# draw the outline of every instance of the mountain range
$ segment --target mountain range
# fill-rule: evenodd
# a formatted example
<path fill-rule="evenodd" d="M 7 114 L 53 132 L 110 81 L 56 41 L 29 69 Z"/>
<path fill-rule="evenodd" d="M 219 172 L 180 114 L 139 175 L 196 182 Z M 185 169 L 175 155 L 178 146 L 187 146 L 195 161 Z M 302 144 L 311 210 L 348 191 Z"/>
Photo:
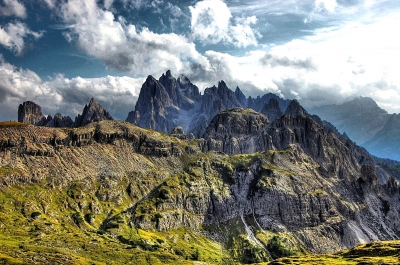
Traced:
<path fill-rule="evenodd" d="M 206 88 L 203 94 L 200 93 L 198 87 L 191 83 L 187 77 L 181 74 L 177 79 L 172 76 L 172 72 L 168 71 L 157 80 L 150 75 L 142 86 L 138 100 L 133 111 L 128 114 L 126 121 L 141 127 L 155 130 L 165 133 L 170 133 L 175 127 L 180 126 L 188 135 L 192 134 L 196 138 L 201 138 L 207 126 L 215 115 L 229 108 L 250 108 L 266 115 L 271 122 L 284 114 L 291 101 L 270 93 L 254 98 L 250 96 L 246 98 L 238 86 L 234 92 L 228 88 L 224 81 L 220 81 L 217 86 Z M 329 127 L 345 135 L 366 149 L 375 156 L 400 161 L 400 141 L 399 137 L 400 125 L 400 117 L 396 114 L 389 114 L 378 106 L 371 98 L 360 97 L 339 105 L 329 105 L 310 109 L 310 113 L 315 113 L 315 118 Z M 53 118 L 49 115 L 45 117 L 41 111 L 41 107 L 34 103 L 29 101 L 20 105 L 18 111 L 18 121 L 40 126 L 57 127 L 79 127 L 94 121 L 114 119 L 102 106 L 93 99 L 85 107 L 82 114 L 75 118 L 75 122 L 68 116 L 63 117 L 59 112 Z"/>
<path fill-rule="evenodd" d="M 134 260 L 134 264 L 192 264 L 196 262 L 211 264 L 265 263 L 286 256 L 337 252 L 377 240 L 394 240 L 400 238 L 400 188 L 392 174 L 377 163 L 374 157 L 331 124 L 307 112 L 297 100 L 287 101 L 271 95 L 246 99 L 238 87 L 233 93 L 222 80 L 217 87 L 206 89 L 203 95 L 182 74 L 176 81 L 168 71 L 159 81 L 149 76 L 144 84 L 135 109 L 127 117 L 145 129 L 127 122 L 115 121 L 93 98 L 69 127 L 57 127 L 60 123 L 42 115 L 40 107 L 30 101 L 21 104 L 18 111 L 23 123 L 0 123 L 0 185 L 1 191 L 0 222 L 0 256 L 9 263 L 60 262 L 67 264 L 100 264 L 105 260 L 118 264 L 126 264 Z M 168 130 L 170 135 L 147 129 Z M 355 260 L 355 256 L 344 259 Z"/>

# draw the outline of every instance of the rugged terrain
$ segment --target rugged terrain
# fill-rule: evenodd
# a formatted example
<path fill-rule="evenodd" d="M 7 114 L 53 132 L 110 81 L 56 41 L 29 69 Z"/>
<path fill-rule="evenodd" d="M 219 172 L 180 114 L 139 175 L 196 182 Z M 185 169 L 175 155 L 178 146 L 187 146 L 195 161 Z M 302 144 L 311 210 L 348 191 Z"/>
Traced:
<path fill-rule="evenodd" d="M 273 94 L 269 93 L 257 98 L 246 97 L 237 86 L 235 92 L 229 89 L 224 81 L 220 81 L 217 86 L 206 88 L 203 95 L 200 93 L 198 87 L 191 83 L 187 77 L 181 74 L 176 80 L 169 70 L 157 80 L 152 75 L 147 78 L 141 89 L 138 100 L 135 106 L 135 110 L 129 113 L 126 121 L 144 128 L 148 128 L 165 133 L 170 133 L 173 128 L 180 126 L 189 134 L 193 133 L 194 136 L 198 138 L 202 136 L 209 123 L 215 115 L 226 109 L 239 107 L 250 108 L 258 112 L 262 112 L 268 116 L 270 120 L 274 119 L 286 110 L 291 100 L 284 100 Z M 272 103 L 267 105 L 272 98 Z"/>
<path fill-rule="evenodd" d="M 113 118 L 93 97 L 89 103 L 85 105 L 82 114 L 78 114 L 75 118 L 75 122 L 68 116 L 63 116 L 59 113 L 55 113 L 54 118 L 51 115 L 45 116 L 42 114 L 41 107 L 35 103 L 31 101 L 26 101 L 19 105 L 18 110 L 18 122 L 40 126 L 52 127 L 57 128 L 70 127 L 75 128 L 80 127 L 93 122 L 98 122 L 104 120 L 113 120 Z"/>
<path fill-rule="evenodd" d="M 192 264 L 192 260 L 216 264 L 264 262 L 284 256 L 314 253 L 331 253 L 376 240 L 398 239 L 400 235 L 400 195 L 398 185 L 374 160 L 366 151 L 319 120 L 308 115 L 295 100 L 286 110 L 287 114 L 270 122 L 267 116 L 249 109 L 230 109 L 215 116 L 200 140 L 184 134 L 182 129 L 175 129 L 170 136 L 120 121 L 107 121 L 95 122 L 79 128 L 49 128 L 17 123 L 0 126 L 0 183 L 1 187 L 0 236 L 0 258 L 9 262 L 38 263 L 63 258 L 65 264 L 101 264 L 106 256 L 110 263 L 155 264 Z"/>

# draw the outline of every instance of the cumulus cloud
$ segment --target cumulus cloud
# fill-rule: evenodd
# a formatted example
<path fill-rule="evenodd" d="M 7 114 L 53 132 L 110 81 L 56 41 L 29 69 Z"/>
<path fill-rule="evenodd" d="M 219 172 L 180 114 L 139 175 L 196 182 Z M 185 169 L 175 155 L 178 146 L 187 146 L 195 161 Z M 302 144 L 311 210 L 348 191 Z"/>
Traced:
<path fill-rule="evenodd" d="M 68 115 L 73 118 L 78 114 L 82 112 L 84 105 L 88 103 L 92 96 L 117 119 L 125 119 L 129 111 L 133 110 L 142 84 L 144 79 L 137 79 L 125 76 L 121 77 L 109 76 L 101 78 L 83 78 L 79 77 L 68 79 L 61 75 L 55 76 L 52 80 L 44 82 L 37 74 L 30 70 L 26 70 L 18 68 L 6 62 L 0 56 L 0 95 L 0 106 L 2 110 L 2 119 L 9 120 L 16 120 L 18 105 L 25 101 L 30 100 L 40 105 L 44 114 L 49 114 L 53 115 L 58 112 L 64 115 Z"/>
<path fill-rule="evenodd" d="M 42 37 L 45 31 L 36 32 L 29 29 L 26 24 L 18 21 L 15 22 L 11 22 L 3 27 L 0 26 L 0 44 L 4 46 L 4 47 L 18 55 L 20 55 L 23 53 L 25 46 L 25 38 L 32 38 L 36 40 Z"/>
<path fill-rule="evenodd" d="M 204 1 L 197 2 L 195 6 L 190 6 L 189 8 L 192 16 L 191 19 L 191 30 L 194 38 L 205 44 L 228 43 L 232 44 L 238 47 L 246 47 L 252 45 L 257 45 L 257 38 L 260 34 L 250 26 L 257 23 L 257 19 L 255 16 L 245 17 L 237 17 L 233 19 L 231 12 L 226 4 L 220 0 L 202 0 Z M 233 20 L 236 23 L 232 23 Z"/>
<path fill-rule="evenodd" d="M 229 87 L 234 88 L 237 84 L 248 95 L 256 96 L 270 91 L 288 99 L 296 98 L 308 108 L 329 104 L 340 103 L 356 96 L 368 96 L 377 101 L 378 105 L 390 112 L 400 112 L 398 101 L 400 94 L 400 80 L 396 65 L 400 58 L 398 50 L 400 46 L 400 37 L 389 30 L 396 21 L 400 23 L 400 16 L 390 16 L 370 24 L 350 24 L 341 28 L 326 29 L 310 37 L 300 40 L 294 40 L 281 45 L 269 47 L 264 50 L 255 50 L 248 52 L 242 56 L 235 56 L 220 52 L 208 51 L 204 54 L 209 62 L 209 68 L 205 69 L 199 64 L 192 64 L 188 77 L 203 83 L 198 87 L 205 87 L 213 85 L 220 79 L 226 80 Z"/>
<path fill-rule="evenodd" d="M 176 72 L 178 72 L 185 68 L 189 60 L 197 60 L 207 64 L 204 57 L 196 51 L 194 43 L 189 42 L 185 37 L 174 33 L 166 34 L 158 34 L 154 33 L 147 28 L 138 30 L 135 25 L 129 24 L 121 17 L 115 18 L 112 12 L 100 9 L 95 0 L 70 0 L 63 5 L 61 9 L 60 14 L 66 24 L 75 25 L 63 35 L 70 41 L 75 41 L 84 52 L 101 60 L 107 65 L 121 71 L 130 72 L 136 75 L 146 75 L 170 69 Z"/>
<path fill-rule="evenodd" d="M 0 5 L 0 16 L 15 16 L 24 19 L 27 17 L 26 7 L 17 0 L 3 0 L 4 5 Z"/>
<path fill-rule="evenodd" d="M 314 4 L 316 11 L 320 11 L 323 9 L 327 10 L 329 12 L 335 12 L 335 10 L 338 6 L 336 0 L 315 0 Z"/>

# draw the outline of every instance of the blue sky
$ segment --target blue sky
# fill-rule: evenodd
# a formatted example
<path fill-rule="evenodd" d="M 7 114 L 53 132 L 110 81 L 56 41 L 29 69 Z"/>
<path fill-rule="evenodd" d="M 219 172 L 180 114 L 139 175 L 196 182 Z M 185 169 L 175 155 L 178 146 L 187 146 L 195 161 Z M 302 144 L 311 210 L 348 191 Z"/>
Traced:
<path fill-rule="evenodd" d="M 94 96 L 116 119 L 125 119 L 129 111 L 133 110 L 141 85 L 149 74 L 158 77 L 169 68 L 174 76 L 183 73 L 202 90 L 223 80 L 233 89 L 238 85 L 246 95 L 257 96 L 271 91 L 285 98 L 296 99 L 309 108 L 326 104 L 340 103 L 358 96 L 369 96 L 390 113 L 400 113 L 400 31 L 396 28 L 400 23 L 400 3 L 396 0 L 387 1 L 365 0 L 272 0 L 268 1 L 214 0 L 192 1 L 142 0 L 0 0 L 0 120 L 17 119 L 17 106 L 24 101 L 32 100 L 41 105 L 44 113 L 53 115 L 58 112 L 73 117 L 82 111 L 84 105 Z"/>

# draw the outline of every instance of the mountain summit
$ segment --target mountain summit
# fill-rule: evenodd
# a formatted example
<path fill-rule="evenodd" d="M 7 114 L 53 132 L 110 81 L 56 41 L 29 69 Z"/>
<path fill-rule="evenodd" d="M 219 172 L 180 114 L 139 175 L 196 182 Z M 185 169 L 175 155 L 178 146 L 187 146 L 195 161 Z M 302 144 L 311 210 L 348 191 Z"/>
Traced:
<path fill-rule="evenodd" d="M 89 103 L 89 104 L 84 107 L 82 114 L 77 114 L 79 115 L 75 118 L 74 127 L 80 127 L 93 122 L 96 122 L 104 120 L 113 120 L 113 117 L 93 98 L 92 97 Z"/>
<path fill-rule="evenodd" d="M 211 120 L 220 112 L 230 108 L 247 107 L 251 105 L 254 110 L 259 111 L 267 104 L 272 97 L 279 101 L 279 105 L 282 105 L 285 110 L 288 105 L 289 100 L 284 100 L 272 94 L 254 99 L 250 97 L 247 99 L 238 86 L 234 93 L 226 84 L 222 79 L 217 86 L 206 88 L 202 96 L 199 92 L 199 89 L 194 85 L 190 81 L 187 77 L 181 74 L 178 79 L 174 78 L 169 70 L 160 77 L 158 81 L 150 75 L 142 86 L 138 100 L 135 106 L 135 110 L 129 113 L 126 121 L 144 128 L 150 128 L 165 133 L 170 133 L 173 128 L 180 126 L 189 134 L 192 133 L 198 138 L 202 136 Z"/>

